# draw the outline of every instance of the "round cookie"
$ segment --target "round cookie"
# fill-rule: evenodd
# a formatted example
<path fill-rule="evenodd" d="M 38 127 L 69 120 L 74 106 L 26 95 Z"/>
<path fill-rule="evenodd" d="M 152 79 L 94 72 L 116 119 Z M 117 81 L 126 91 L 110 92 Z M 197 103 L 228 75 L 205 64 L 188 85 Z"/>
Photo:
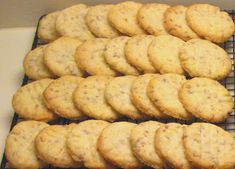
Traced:
<path fill-rule="evenodd" d="M 154 38 L 154 36 L 148 35 L 137 35 L 128 40 L 125 46 L 125 55 L 128 62 L 139 70 L 145 73 L 155 73 L 156 71 L 156 70 L 153 66 L 148 57 L 148 48 L 150 44 Z"/>
<path fill-rule="evenodd" d="M 220 80 L 224 78 L 231 72 L 232 68 L 232 63 L 228 55 L 225 50 L 211 42 L 206 40 L 196 39 L 191 39 L 193 40 L 189 40 L 180 50 L 180 54 L 179 56 L 181 63 L 181 64 L 185 71 L 192 77 L 206 77 L 218 80 Z"/>
<path fill-rule="evenodd" d="M 139 161 L 134 155 L 131 149 L 131 145 L 130 140 L 131 131 L 136 125 L 136 124 L 128 122 L 115 122 L 106 127 L 102 132 L 99 137 L 98 142 L 98 149 L 101 154 L 105 159 L 122 168 L 140 168 L 143 166 L 142 165 Z"/>
<path fill-rule="evenodd" d="M 110 164 L 106 162 L 100 154 L 97 149 L 97 146 L 98 138 L 104 128 L 108 126 L 110 123 L 100 120 L 89 120 L 81 122 L 75 126 L 68 137 L 67 144 L 68 150 L 74 160 L 83 163 L 84 166 L 88 168 L 95 169 L 106 169 L 113 168 Z"/>
<path fill-rule="evenodd" d="M 82 42 L 76 38 L 62 37 L 49 44 L 45 50 L 44 60 L 45 64 L 49 69 L 52 72 L 56 75 L 60 77 L 60 76 L 69 75 L 83 76 L 83 72 L 79 69 L 75 61 L 74 54 L 75 56 L 76 48 L 82 44 Z"/>
<path fill-rule="evenodd" d="M 50 13 L 45 16 L 44 15 L 42 19 L 41 19 L 39 23 L 38 30 L 37 34 L 40 39 L 47 41 L 52 41 L 56 39 L 60 36 L 56 29 L 56 22 L 57 18 L 60 13 L 60 11 L 56 11 L 51 13 Z"/>
<path fill-rule="evenodd" d="M 51 71 L 47 68 L 43 61 L 44 53 L 44 51 L 47 45 L 43 45 L 34 49 L 27 54 L 24 59 L 23 64 L 24 69 L 25 73 L 30 79 L 37 80 L 45 78 L 53 78 L 54 76 Z"/>
<path fill-rule="evenodd" d="M 148 121 L 139 124 L 132 129 L 131 134 L 130 141 L 131 139 L 131 144 L 133 152 L 138 159 L 142 160 L 140 161 L 147 165 L 154 168 L 159 169 L 163 168 L 163 162 L 157 153 L 155 149 L 155 134 L 158 128 L 162 126 L 163 126 L 163 124 L 155 121 Z"/>
<path fill-rule="evenodd" d="M 111 25 L 108 20 L 108 14 L 109 10 L 113 7 L 113 5 L 105 4 L 102 5 L 97 5 L 89 8 L 89 9 L 86 16 L 86 21 L 87 25 L 92 33 L 94 33 L 97 37 L 104 38 L 113 38 L 118 36 L 121 34 L 112 26 Z"/>
<path fill-rule="evenodd" d="M 221 122 L 225 120 L 233 110 L 234 102 L 233 104 L 233 99 L 228 90 L 222 85 L 218 82 L 217 81 L 205 78 L 194 78 L 184 83 L 179 91 L 179 97 L 186 110 L 193 114 L 195 116 L 201 119 L 211 122 Z"/>
<path fill-rule="evenodd" d="M 40 131 L 35 140 L 35 145 L 37 152 L 37 156 L 44 161 L 54 166 L 59 167 L 65 168 L 70 167 L 76 168 L 81 166 L 81 164 L 74 161 L 73 160 L 69 154 L 67 149 L 66 146 L 66 142 L 69 134 L 76 125 L 75 124 L 72 124 L 68 125 L 52 125 L 48 127 L 47 127 Z"/>
<path fill-rule="evenodd" d="M 71 76 L 67 75 L 55 80 L 47 87 L 43 93 L 44 98 L 48 108 L 60 116 L 65 118 L 74 119 L 79 119 L 84 118 L 84 117 L 83 113 L 76 108 L 74 103 L 73 100 L 73 94 L 78 85 L 82 82 L 83 78 L 74 76 Z"/>
<path fill-rule="evenodd" d="M 88 27 L 87 27 L 85 19 L 88 9 L 86 5 L 82 4 L 78 4 L 65 9 L 61 11 L 57 19 L 56 24 L 56 28 L 59 33 L 64 36 L 72 37 L 76 37 L 84 41 L 87 40 L 94 38 L 94 35 L 90 32 Z"/>
<path fill-rule="evenodd" d="M 113 121 L 119 118 L 120 116 L 116 111 L 109 106 L 105 99 L 104 93 L 106 88 L 112 77 L 106 76 L 90 76 L 82 81 L 78 86 L 74 93 L 74 101 L 76 106 L 86 115 L 96 119 L 106 120 L 109 121 Z"/>
<path fill-rule="evenodd" d="M 116 76 L 117 74 L 117 72 L 111 69 L 105 60 L 104 55 L 105 49 L 108 42 L 108 39 L 101 38 L 97 38 L 95 39 L 89 40 L 85 42 L 80 46 L 77 48 L 75 56 L 75 59 L 79 67 L 87 72 L 92 75 L 105 75 Z"/>
<path fill-rule="evenodd" d="M 196 167 L 206 169 L 216 168 L 217 169 L 229 169 L 235 167 L 235 140 L 232 134 L 223 130 L 223 129 L 215 125 L 207 123 L 194 123 L 187 127 L 184 132 L 184 144 L 186 155 L 189 161 Z"/>
<path fill-rule="evenodd" d="M 186 14 L 186 18 L 187 22 L 191 28 L 192 29 L 200 36 L 204 38 L 217 43 L 221 43 L 227 40 L 231 37 L 235 30 L 234 23 L 231 17 L 226 12 L 222 11 L 221 12 L 219 7 L 207 4 L 196 4 L 189 6 L 187 11 Z"/>
<path fill-rule="evenodd" d="M 150 81 L 147 89 L 147 93 L 150 98 L 153 102 L 163 113 L 175 118 L 180 119 L 188 120 L 192 118 L 192 115 L 188 112 L 185 109 L 179 99 L 178 94 L 181 87 L 186 81 L 185 77 L 181 75 L 173 74 L 164 74 L 154 78 Z"/>
<path fill-rule="evenodd" d="M 185 43 L 184 41 L 176 37 L 169 35 L 160 35 L 153 40 L 148 49 L 149 58 L 155 68 L 162 74 L 169 73 L 184 74 L 184 71 L 181 65 L 179 57 L 179 53 L 180 49 Z"/>
<path fill-rule="evenodd" d="M 36 157 L 36 152 L 34 144 L 35 138 L 39 132 L 39 131 L 48 126 L 48 124 L 43 122 L 33 121 L 24 121 L 15 125 L 11 132 L 9 134 L 6 139 L 6 146 L 5 151 L 6 157 L 12 168 L 32 168 L 36 169 L 45 167 L 47 164 Z"/>
<path fill-rule="evenodd" d="M 131 98 L 133 102 L 133 103 L 140 111 L 149 116 L 157 118 L 161 118 L 168 117 L 160 111 L 149 98 L 147 94 L 147 87 L 151 79 L 152 79 L 159 76 L 158 74 L 143 74 L 145 75 L 138 76 L 134 81 L 131 87 Z"/>
<path fill-rule="evenodd" d="M 53 120 L 58 117 L 51 111 L 46 107 L 43 98 L 43 92 L 47 87 L 53 80 L 49 79 L 44 79 L 36 81 L 35 81 L 28 84 L 24 86 L 17 90 L 17 91 L 14 95 L 12 100 L 12 104 L 13 108 L 18 115 L 23 118 L 29 120 L 45 121 L 49 121 Z"/>
<path fill-rule="evenodd" d="M 140 34 L 145 34 L 144 30 L 138 25 L 137 17 L 136 16 L 139 9 L 141 8 L 142 4 L 135 2 L 131 1 L 127 1 L 115 5 L 109 10 L 108 15 L 108 19 L 111 24 L 118 30 L 122 33 L 127 35 L 132 36 Z"/>
<path fill-rule="evenodd" d="M 142 6 L 138 12 L 137 16 L 138 20 L 138 22 L 141 26 L 144 29 L 149 33 L 156 36 L 166 34 L 168 34 L 167 31 L 164 26 L 164 14 L 165 12 L 170 6 L 166 4 L 153 3 L 149 3 Z"/>
<path fill-rule="evenodd" d="M 111 80 L 109 84 L 107 86 L 105 90 L 105 97 L 107 101 L 113 108 L 114 109 L 121 114 L 133 119 L 141 119 L 145 117 L 143 114 L 142 115 L 133 104 L 131 100 L 131 88 L 132 84 L 136 78 L 135 76 L 124 76 L 120 77 L 117 77 Z"/>
<path fill-rule="evenodd" d="M 186 19 L 186 15 L 187 7 L 186 7 L 182 5 L 176 5 L 178 6 L 174 6 L 167 9 L 164 15 L 164 25 L 168 32 L 173 35 L 182 39 L 186 41 L 191 39 L 198 38 L 200 37 L 189 27 L 187 22 Z"/>
<path fill-rule="evenodd" d="M 157 152 L 160 156 L 166 163 L 168 165 L 176 169 L 190 169 L 192 168 L 189 162 L 186 157 L 185 152 L 184 143 L 183 145 L 184 128 L 188 128 L 185 126 L 183 126 L 177 123 L 169 123 L 162 126 L 156 131 L 155 140 L 155 147 Z"/>
<path fill-rule="evenodd" d="M 120 36 L 109 41 L 107 44 L 105 52 L 105 57 L 106 61 L 110 66 L 113 69 L 121 73 L 128 75 L 138 75 L 139 73 L 137 69 L 129 64 L 126 59 L 124 48 L 125 48 L 126 42 L 131 38 L 124 36 Z"/>

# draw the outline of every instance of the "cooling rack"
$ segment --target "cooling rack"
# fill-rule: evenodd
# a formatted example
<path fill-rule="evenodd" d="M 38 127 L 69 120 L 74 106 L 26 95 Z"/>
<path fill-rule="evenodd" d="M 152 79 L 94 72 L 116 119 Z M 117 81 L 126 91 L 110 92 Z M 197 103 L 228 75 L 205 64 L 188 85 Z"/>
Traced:
<path fill-rule="evenodd" d="M 235 99 L 235 71 L 234 67 L 235 49 L 235 35 L 233 35 L 229 40 L 222 44 L 221 45 L 222 49 L 223 47 L 229 55 L 231 59 L 233 64 L 232 69 L 232 71 L 229 76 L 222 81 L 221 82 L 227 89 L 229 91 L 233 98 L 234 101 Z M 222 123 L 218 123 L 217 125 L 223 128 L 227 131 L 235 135 L 235 111 L 233 108 L 233 111 L 227 119 Z M 200 120 L 199 119 L 195 119 L 188 121 L 169 118 L 170 119 L 158 120 L 158 121 L 165 123 L 170 122 L 175 122 L 183 124 L 190 124 L 194 122 L 199 122 Z M 70 120 L 62 118 L 58 119 L 48 123 L 53 124 L 68 124 L 72 122 L 78 123 L 81 121 L 79 120 Z M 32 49 L 36 48 L 36 47 L 44 44 L 46 43 L 39 39 L 37 35 L 37 30 L 35 33 L 34 40 L 32 45 Z M 14 114 L 11 125 L 10 130 L 19 122 L 23 120 L 23 119 L 19 117 L 15 112 Z M 8 163 L 4 152 L 3 157 L 1 163 L 1 169 L 11 169 L 11 168 Z M 235 10 L 226 10 L 230 15 L 232 18 L 234 22 L 235 20 Z M 30 82 L 31 80 L 25 75 L 22 82 L 22 86 Z M 119 121 L 128 121 L 138 123 L 142 121 L 136 120 L 132 120 L 127 118 L 123 118 L 118 120 Z M 60 169 L 55 167 L 50 166 L 46 168 L 43 169 Z M 157 119 L 151 119 L 153 120 L 157 120 Z M 43 16 L 39 19 L 40 22 L 40 20 Z"/>

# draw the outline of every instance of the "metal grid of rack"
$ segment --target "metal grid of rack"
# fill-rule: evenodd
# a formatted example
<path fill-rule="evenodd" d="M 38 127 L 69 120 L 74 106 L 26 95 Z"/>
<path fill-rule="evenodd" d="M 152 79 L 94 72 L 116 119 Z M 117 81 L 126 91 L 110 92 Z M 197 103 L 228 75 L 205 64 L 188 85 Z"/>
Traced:
<path fill-rule="evenodd" d="M 226 51 L 229 55 L 231 59 L 233 64 L 232 69 L 232 71 L 228 77 L 227 77 L 222 81 L 221 82 L 229 91 L 233 98 L 234 101 L 235 99 L 235 73 L 234 64 L 235 54 L 235 35 L 233 35 L 229 40 L 222 44 L 221 45 Z M 223 128 L 229 132 L 235 135 L 235 107 L 230 115 L 224 122 L 216 124 L 219 126 Z M 191 121 L 180 120 L 169 118 L 170 119 L 158 120 L 164 123 L 171 122 L 175 122 L 183 124 L 191 124 L 191 123 L 200 121 L 202 120 L 197 119 L 189 120 Z M 53 124 L 68 124 L 72 122 L 78 123 L 81 121 L 77 120 L 70 120 L 62 118 L 60 118 L 48 123 Z M 33 45 L 32 43 L 32 49 L 36 48 L 38 46 L 45 44 L 45 42 L 41 41 L 37 36 L 37 30 L 34 37 Z M 4 152 L 3 157 L 1 163 L 1 169 L 11 169 L 8 164 L 6 157 Z M 10 130 L 19 122 L 23 120 L 23 119 L 19 117 L 15 112 L 14 115 L 11 126 Z M 30 79 L 25 75 L 22 82 L 22 86 L 30 82 Z M 129 118 L 124 118 L 117 120 L 120 121 L 128 121 L 138 123 L 142 121 L 127 119 Z M 235 21 L 235 10 L 228 10 L 226 11 L 230 14 L 234 21 Z M 50 166 L 46 168 L 49 169 L 60 169 L 55 167 Z M 152 119 L 155 120 L 157 119 Z"/>

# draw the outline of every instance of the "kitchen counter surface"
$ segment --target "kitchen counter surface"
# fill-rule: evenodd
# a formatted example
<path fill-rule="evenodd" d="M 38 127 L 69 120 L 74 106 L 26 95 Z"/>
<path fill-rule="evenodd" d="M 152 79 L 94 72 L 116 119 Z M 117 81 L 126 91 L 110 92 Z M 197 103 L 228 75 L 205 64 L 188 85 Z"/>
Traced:
<path fill-rule="evenodd" d="M 5 138 L 9 132 L 10 126 L 14 112 L 12 108 L 11 103 L 12 96 L 16 90 L 20 87 L 24 73 L 23 74 L 23 69 L 22 62 L 25 55 L 31 48 L 35 31 L 36 28 L 32 27 L 27 28 L 18 28 L 0 29 L 0 85 L 1 83 L 0 92 L 0 101 L 1 105 L 0 110 L 0 159 L 2 159 L 2 155 L 4 150 L 5 144 Z"/>

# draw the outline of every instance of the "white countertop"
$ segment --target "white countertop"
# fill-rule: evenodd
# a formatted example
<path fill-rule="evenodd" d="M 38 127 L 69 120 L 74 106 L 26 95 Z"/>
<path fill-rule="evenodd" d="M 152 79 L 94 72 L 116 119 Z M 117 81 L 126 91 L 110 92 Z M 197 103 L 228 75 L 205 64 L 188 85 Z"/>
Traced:
<path fill-rule="evenodd" d="M 23 74 L 23 69 L 22 62 L 25 55 L 31 48 L 33 40 L 35 28 L 18 28 L 4 29 L 0 29 L 0 85 L 1 83 L 0 92 L 0 104 L 1 102 L 0 113 L 0 159 L 2 159 L 2 155 L 4 150 L 5 144 L 5 139 L 9 131 L 13 115 L 14 112 L 12 108 L 11 103 L 12 96 L 16 90 L 20 87 L 24 73 Z"/>

